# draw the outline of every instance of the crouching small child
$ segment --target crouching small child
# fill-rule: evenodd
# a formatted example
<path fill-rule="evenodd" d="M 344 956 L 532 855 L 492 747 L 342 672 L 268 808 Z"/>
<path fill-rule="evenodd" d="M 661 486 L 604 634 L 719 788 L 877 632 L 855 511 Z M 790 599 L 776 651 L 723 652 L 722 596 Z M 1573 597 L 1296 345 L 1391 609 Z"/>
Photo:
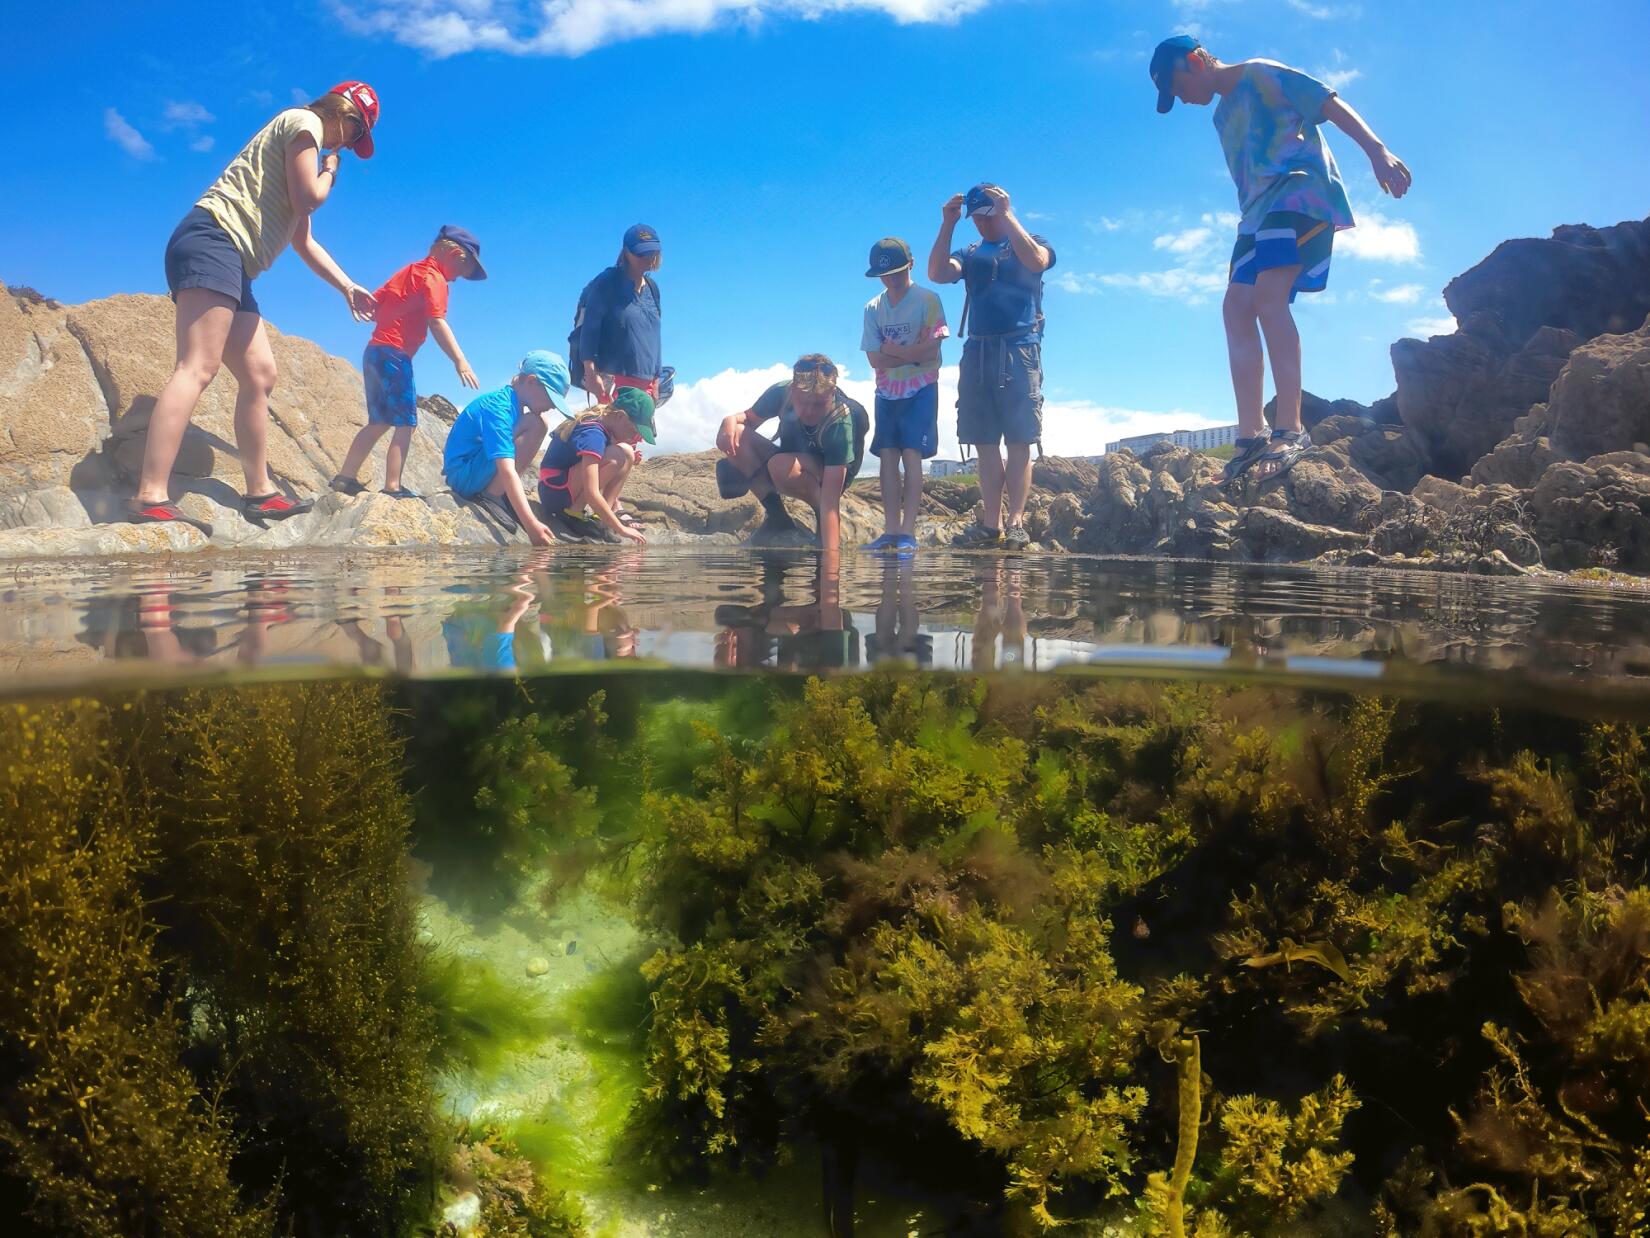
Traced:
<path fill-rule="evenodd" d="M 540 471 L 539 495 L 546 522 L 561 541 L 621 543 L 626 540 L 645 544 L 644 533 L 621 520 L 615 507 L 638 456 L 636 441 L 655 443 L 654 400 L 646 391 L 633 387 L 618 388 L 608 403 L 597 406 L 564 423 L 551 433 Z"/>
<path fill-rule="evenodd" d="M 417 498 L 417 494 L 403 485 L 402 470 L 417 422 L 417 396 L 411 359 L 430 334 L 451 360 L 462 384 L 476 390 L 480 386 L 446 320 L 450 281 L 459 278 L 482 280 L 488 278 L 480 262 L 480 242 L 463 227 L 444 225 L 425 258 L 398 270 L 376 293 L 375 329 L 364 354 L 362 364 L 369 421 L 352 443 L 330 488 L 346 495 L 361 494 L 365 488 L 357 477 L 364 462 L 385 432 L 390 432 L 383 492 L 395 498 Z"/>
<path fill-rule="evenodd" d="M 476 397 L 460 412 L 448 434 L 444 456 L 443 473 L 454 494 L 483 508 L 511 534 L 519 526 L 526 529 L 533 545 L 547 546 L 557 540 L 551 530 L 534 515 L 519 477 L 544 439 L 548 428 L 546 415 L 552 407 L 566 417 L 574 416 L 565 398 L 570 382 L 565 360 L 553 353 L 537 349 L 525 356 L 519 372 L 506 387 Z"/>

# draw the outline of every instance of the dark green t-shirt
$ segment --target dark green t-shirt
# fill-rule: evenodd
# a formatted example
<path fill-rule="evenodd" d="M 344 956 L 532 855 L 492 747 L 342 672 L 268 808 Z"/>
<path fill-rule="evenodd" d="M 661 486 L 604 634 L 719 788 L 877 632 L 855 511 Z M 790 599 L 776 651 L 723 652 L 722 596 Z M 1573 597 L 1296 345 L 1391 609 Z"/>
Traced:
<path fill-rule="evenodd" d="M 863 406 L 839 391 L 831 414 L 820 425 L 811 427 L 804 424 L 793 407 L 790 397 L 791 384 L 788 380 L 772 385 L 752 406 L 758 422 L 779 418 L 778 448 L 782 452 L 813 455 L 825 466 L 847 465 L 847 479 L 851 480 L 859 471 L 863 458 L 865 439 L 869 431 L 870 419 Z"/>

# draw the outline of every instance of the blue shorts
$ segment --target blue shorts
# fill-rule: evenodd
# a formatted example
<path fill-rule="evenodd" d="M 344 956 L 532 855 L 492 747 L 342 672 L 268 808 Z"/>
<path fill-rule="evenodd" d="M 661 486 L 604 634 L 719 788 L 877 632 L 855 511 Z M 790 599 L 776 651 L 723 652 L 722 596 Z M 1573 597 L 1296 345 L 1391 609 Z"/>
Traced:
<path fill-rule="evenodd" d="M 1290 301 L 1299 293 L 1323 291 L 1327 285 L 1335 230 L 1332 224 L 1293 212 L 1273 212 L 1264 217 L 1258 230 L 1252 235 L 1239 234 L 1233 251 L 1229 272 L 1230 283 L 1254 285 L 1258 274 L 1262 271 L 1299 265 L 1301 269 L 1291 290 Z"/>
<path fill-rule="evenodd" d="M 455 494 L 468 498 L 477 497 L 485 491 L 496 475 L 496 461 L 479 454 L 444 460 L 443 470 L 446 481 Z"/>
<path fill-rule="evenodd" d="M 541 480 L 538 489 L 538 495 L 542 509 L 548 515 L 557 514 L 567 510 L 571 504 L 569 488 L 565 485 L 558 487 L 554 487 Z"/>
<path fill-rule="evenodd" d="M 369 422 L 400 427 L 413 427 L 417 425 L 417 400 L 411 357 L 399 349 L 387 345 L 369 344 L 364 353 L 362 365 Z"/>
<path fill-rule="evenodd" d="M 959 368 L 958 415 L 958 442 L 977 446 L 1026 445 L 1040 442 L 1043 403 L 1040 343 L 1028 337 L 983 336 L 967 339 Z"/>
<path fill-rule="evenodd" d="M 164 262 L 168 288 L 173 300 L 185 289 L 199 288 L 222 294 L 236 303 L 236 312 L 258 315 L 260 311 L 241 254 L 217 220 L 202 207 L 197 206 L 188 212 L 170 237 L 165 251 Z"/>
<path fill-rule="evenodd" d="M 874 431 L 869 450 L 874 456 L 886 451 L 918 451 L 923 458 L 930 458 L 937 454 L 939 394 L 937 384 L 931 384 L 902 399 L 890 399 L 878 394 L 874 400 Z"/>

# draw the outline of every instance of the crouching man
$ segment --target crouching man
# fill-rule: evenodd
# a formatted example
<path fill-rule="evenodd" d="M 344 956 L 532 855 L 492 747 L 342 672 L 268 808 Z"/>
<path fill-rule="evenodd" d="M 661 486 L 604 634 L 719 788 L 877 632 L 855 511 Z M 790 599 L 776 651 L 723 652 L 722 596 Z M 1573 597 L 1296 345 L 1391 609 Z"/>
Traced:
<path fill-rule="evenodd" d="M 755 493 L 766 512 L 756 537 L 766 540 L 799 531 L 783 506 L 783 495 L 806 501 L 815 510 L 819 545 L 832 550 L 840 546 L 840 503 L 842 494 L 861 468 L 870 419 L 865 407 L 839 391 L 837 366 L 822 354 L 809 354 L 796 361 L 791 379 L 771 386 L 750 409 L 723 419 L 715 444 L 725 457 L 717 463 L 718 488 L 725 499 Z M 755 428 L 776 417 L 779 422 L 777 441 L 764 437 Z"/>

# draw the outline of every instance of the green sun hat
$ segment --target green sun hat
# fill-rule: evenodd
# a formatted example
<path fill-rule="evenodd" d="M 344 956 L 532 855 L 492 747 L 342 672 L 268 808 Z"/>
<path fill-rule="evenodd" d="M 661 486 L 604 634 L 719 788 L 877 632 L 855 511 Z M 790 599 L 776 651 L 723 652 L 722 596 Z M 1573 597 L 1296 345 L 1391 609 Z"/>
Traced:
<path fill-rule="evenodd" d="M 657 441 L 654 421 L 655 401 L 647 392 L 634 387 L 625 387 L 617 391 L 610 402 L 611 406 L 627 415 L 643 441 L 651 445 Z"/>

